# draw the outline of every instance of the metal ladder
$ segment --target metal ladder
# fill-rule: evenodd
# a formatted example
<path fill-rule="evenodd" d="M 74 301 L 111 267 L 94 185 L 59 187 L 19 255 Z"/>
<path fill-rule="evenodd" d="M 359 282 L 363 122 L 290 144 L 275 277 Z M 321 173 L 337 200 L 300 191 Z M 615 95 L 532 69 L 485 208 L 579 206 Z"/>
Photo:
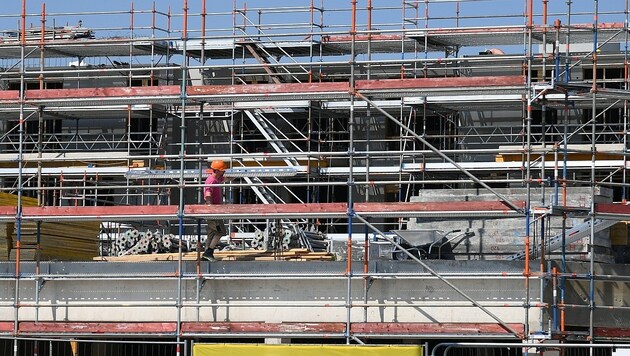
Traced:
<path fill-rule="evenodd" d="M 577 225 L 566 231 L 565 238 L 565 245 L 575 242 L 590 235 L 591 231 L 591 219 L 581 224 Z M 594 232 L 596 233 L 610 227 L 618 221 L 611 220 L 595 219 L 593 223 Z M 560 233 L 548 240 L 547 251 L 553 251 L 562 247 L 562 233 Z M 507 257 L 506 260 L 520 260 L 525 258 L 525 252 L 521 252 Z M 533 253 L 539 254 L 541 250 L 540 244 L 538 244 L 529 249 L 530 256 Z"/>

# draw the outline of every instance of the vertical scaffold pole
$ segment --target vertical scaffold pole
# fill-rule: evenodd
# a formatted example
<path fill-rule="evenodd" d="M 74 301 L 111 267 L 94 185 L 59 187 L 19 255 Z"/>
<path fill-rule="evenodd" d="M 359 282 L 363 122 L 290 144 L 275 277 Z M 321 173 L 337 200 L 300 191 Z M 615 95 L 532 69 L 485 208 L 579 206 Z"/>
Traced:
<path fill-rule="evenodd" d="M 547 183 L 545 165 L 547 152 L 546 151 L 546 124 L 547 106 L 546 95 L 542 94 L 541 121 L 541 139 L 540 141 L 542 146 L 541 159 L 540 186 L 541 192 L 541 204 L 544 208 L 546 204 L 546 189 Z M 547 81 L 546 70 L 547 72 L 547 32 L 548 24 L 547 20 L 548 0 L 542 0 L 543 6 L 542 29 L 543 33 L 542 66 L 542 78 L 543 82 Z M 545 223 L 546 217 L 541 215 L 540 222 L 540 247 L 541 251 L 539 257 L 539 271 L 541 276 L 545 276 L 545 231 L 546 227 Z M 545 281 L 544 277 L 539 279 L 540 297 L 542 301 Z M 539 308 L 540 330 L 543 330 L 545 326 L 543 320 L 544 310 Z M 550 125 L 553 127 L 553 120 Z"/>
<path fill-rule="evenodd" d="M 595 282 L 594 277 L 594 265 L 595 253 L 594 249 L 595 235 L 595 205 L 596 183 L 595 169 L 596 153 L 596 131 L 597 127 L 596 123 L 597 115 L 597 62 L 598 40 L 598 0 L 594 0 L 593 35 L 593 48 L 592 59 L 593 67 L 592 71 L 593 75 L 591 92 L 592 96 L 591 121 L 591 180 L 590 227 L 591 231 L 589 239 L 589 244 L 588 248 L 589 254 L 589 264 L 590 268 L 589 277 L 589 343 L 593 345 L 594 333 L 593 326 L 595 305 L 594 296 L 594 287 Z M 589 348 L 589 354 L 593 355 L 593 348 Z"/>
<path fill-rule="evenodd" d="M 531 133 L 532 111 L 532 56 L 533 46 L 532 42 L 533 30 L 533 0 L 527 0 L 527 31 L 528 35 L 527 42 L 527 51 L 526 75 L 527 81 L 526 100 L 527 104 L 526 111 L 526 119 L 525 166 L 526 198 L 525 220 L 525 266 L 524 270 L 525 284 L 525 292 L 526 298 L 524 316 L 525 314 L 523 339 L 529 341 L 529 321 L 530 299 L 530 242 L 531 202 Z M 528 351 L 524 352 L 527 356 Z"/>
<path fill-rule="evenodd" d="M 14 324 L 13 328 L 14 342 L 13 346 L 14 356 L 18 356 L 18 342 L 17 338 L 19 330 L 18 328 L 19 324 L 20 286 L 21 242 L 22 203 L 23 187 L 23 171 L 22 173 L 23 162 L 24 120 L 25 80 L 24 73 L 25 69 L 26 21 L 26 0 L 22 0 L 20 48 L 20 67 L 19 120 L 19 128 L 18 167 L 17 197 L 16 210 L 16 250 L 15 273 L 14 317 Z"/>
<path fill-rule="evenodd" d="M 182 44 L 183 51 L 182 68 L 182 74 L 180 94 L 181 99 L 180 146 L 179 158 L 180 162 L 179 191 L 178 218 L 178 229 L 179 241 L 178 245 L 177 294 L 177 311 L 176 334 L 177 348 L 176 352 L 178 356 L 180 355 L 182 307 L 183 265 L 182 257 L 182 243 L 184 231 L 183 230 L 184 221 L 183 217 L 184 213 L 184 194 L 185 184 L 184 180 L 185 160 L 186 116 L 185 118 L 186 108 L 186 89 L 188 61 L 187 56 L 187 42 L 188 36 L 187 32 L 188 10 L 188 1 L 184 0 L 183 13 L 183 21 Z"/>
<path fill-rule="evenodd" d="M 562 232 L 561 271 L 563 275 L 560 280 L 560 302 L 562 306 L 560 313 L 560 326 L 561 338 L 560 342 L 564 342 L 565 323 L 566 311 L 564 307 L 566 292 L 566 278 L 563 273 L 566 273 L 566 241 L 567 213 L 563 210 L 562 223 Z M 567 187 L 568 169 L 567 171 L 568 155 L 567 151 L 568 145 L 568 129 L 570 119 L 569 112 L 569 99 L 568 92 L 565 92 L 564 103 L 563 153 L 562 191 L 562 206 L 567 208 Z M 572 0 L 567 0 L 567 15 L 565 61 L 565 70 L 564 75 L 566 84 L 570 81 L 570 72 L 571 68 L 570 63 L 570 46 L 571 18 L 572 12 L 571 10 Z M 564 349 L 562 349 L 561 354 L 564 355 Z"/>
<path fill-rule="evenodd" d="M 627 92 L 630 89 L 628 79 L 629 74 L 628 51 L 628 43 L 629 39 L 628 28 L 629 1 L 626 0 L 624 14 L 624 52 L 624 73 L 623 71 L 624 88 Z M 628 158 L 626 153 L 628 152 L 627 142 L 628 128 L 628 100 L 624 100 L 623 109 L 623 144 L 624 150 L 623 161 L 623 166 L 627 167 Z M 627 203 L 627 171 L 625 168 L 622 172 L 622 182 L 623 182 L 621 199 L 623 204 Z"/>
<path fill-rule="evenodd" d="M 353 224 L 354 210 L 353 199 L 354 179 L 353 170 L 354 164 L 353 160 L 354 154 L 354 125 L 355 115 L 354 111 L 355 99 L 355 52 L 357 9 L 357 0 L 352 0 L 351 29 L 350 28 L 351 40 L 350 73 L 350 112 L 348 120 L 349 142 L 348 150 L 349 170 L 347 185 L 348 193 L 347 191 L 348 203 L 347 207 L 348 223 L 347 252 L 347 265 L 346 269 L 347 283 L 346 306 L 346 328 L 345 333 L 346 339 L 346 343 L 350 345 L 351 337 L 351 307 L 352 301 L 351 296 L 352 282 L 352 246 Z"/>
<path fill-rule="evenodd" d="M 364 257 L 363 272 L 365 275 L 363 282 L 364 303 L 368 304 L 368 294 L 370 278 L 368 275 L 369 271 L 370 249 L 369 229 L 366 228 L 364 234 Z M 365 124 L 364 128 L 366 137 L 366 144 L 365 170 L 366 168 L 365 178 L 366 182 L 370 182 L 370 142 L 371 120 L 371 110 L 370 105 L 368 102 L 365 118 Z M 368 40 L 367 47 L 367 51 L 368 61 L 371 61 L 372 17 L 372 0 L 368 0 L 367 5 L 367 36 Z M 365 194 L 365 202 L 370 202 L 370 186 L 366 185 L 364 190 Z M 371 80 L 371 67 L 368 63 L 366 70 L 367 72 L 367 80 Z M 365 306 L 363 318 L 364 322 L 368 322 L 368 308 Z"/>

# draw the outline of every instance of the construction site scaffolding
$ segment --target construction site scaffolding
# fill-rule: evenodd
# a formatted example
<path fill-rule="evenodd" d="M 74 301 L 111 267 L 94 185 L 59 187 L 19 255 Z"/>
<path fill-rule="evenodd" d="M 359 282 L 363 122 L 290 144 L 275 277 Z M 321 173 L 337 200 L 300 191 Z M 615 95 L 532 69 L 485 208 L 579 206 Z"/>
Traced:
<path fill-rule="evenodd" d="M 346 269 L 318 277 L 345 280 L 345 300 L 333 305 L 323 301 L 307 307 L 336 307 L 346 311 L 346 327 L 331 336 L 362 344 L 361 333 L 352 333 L 352 309 L 362 308 L 367 322 L 369 309 L 387 306 L 368 299 L 370 280 L 391 278 L 438 279 L 468 302 L 454 305 L 479 309 L 516 340 L 531 344 L 536 333 L 548 333 L 563 342 L 576 332 L 564 330 L 567 308 L 587 308 L 590 320 L 584 338 L 594 347 L 596 314 L 623 307 L 595 304 L 595 283 L 621 277 L 598 274 L 593 246 L 600 220 L 621 221 L 627 219 L 628 51 L 628 0 L 600 12 L 600 1 L 592 0 L 592 11 L 573 12 L 574 3 L 567 0 L 565 13 L 549 13 L 549 0 L 514 1 L 513 13 L 480 15 L 472 8 L 478 1 L 349 1 L 344 3 L 309 0 L 307 6 L 256 7 L 237 1 L 221 11 L 208 11 L 205 0 L 195 6 L 184 0 L 181 8 L 130 9 L 81 13 L 48 13 L 44 3 L 39 14 L 27 14 L 27 0 L 23 0 L 18 29 L 5 31 L 0 49 L 3 72 L 0 105 L 5 115 L 2 138 L 2 191 L 16 194 L 16 206 L 3 205 L 0 221 L 16 221 L 14 281 L 15 285 L 13 334 L 18 344 L 21 309 L 42 307 L 38 298 L 19 295 L 22 283 L 34 283 L 37 292 L 47 280 L 77 280 L 93 278 L 85 275 L 59 277 L 40 271 L 39 239 L 35 247 L 33 275 L 23 275 L 22 225 L 27 222 L 84 221 L 141 222 L 149 227 L 176 229 L 179 243 L 176 276 L 150 276 L 177 282 L 177 301 L 150 304 L 155 307 L 176 308 L 176 344 L 182 343 L 182 316 L 188 309 L 221 308 L 221 303 L 184 301 L 183 283 L 217 280 L 269 278 L 247 273 L 237 276 L 205 273 L 197 250 L 196 271 L 186 271 L 183 262 L 185 235 L 203 235 L 202 221 L 211 217 L 228 219 L 234 240 L 271 223 L 313 226 L 327 233 L 345 234 Z M 402 246 L 389 231 L 405 229 L 410 220 L 451 216 L 523 218 L 523 272 L 491 273 L 481 276 L 440 272 Z M 459 289 L 453 280 L 471 278 L 522 279 L 525 302 L 505 303 L 505 308 L 524 308 L 522 330 L 503 319 L 481 302 Z M 370 247 L 374 241 L 387 241 L 423 267 L 425 272 L 389 275 L 370 272 Z M 590 269 L 581 275 L 566 270 L 567 219 L 578 215 L 590 219 L 586 254 Z M 199 205 L 207 163 L 215 159 L 230 161 L 227 206 L 217 208 Z M 477 188 L 489 191 L 500 205 L 484 202 L 411 203 L 410 196 L 427 188 Z M 563 218 L 560 255 L 546 254 L 546 227 L 554 215 Z M 587 281 L 590 296 L 584 305 L 569 305 L 563 300 L 566 282 Z M 533 301 L 531 285 L 552 283 L 559 296 L 551 305 Z M 589 206 L 575 207 L 566 202 L 569 187 L 590 188 Z M 520 128 L 499 117 L 484 121 L 484 111 L 520 111 Z M 552 310 L 552 323 L 530 331 L 530 313 L 543 314 L 543 309 Z M 523 187 L 527 194 L 523 202 L 507 197 L 498 187 Z M 598 204 L 596 197 L 601 187 L 613 189 L 615 202 Z M 361 263 L 351 258 L 363 233 Z M 573 44 L 593 46 L 583 53 L 570 52 Z M 357 304 L 354 285 L 361 284 L 363 302 Z M 302 279 L 302 274 L 271 275 L 279 279 Z M 147 273 L 106 278 L 147 278 Z M 26 197 L 38 199 L 35 207 L 23 204 Z M 576 110 L 591 116 L 579 123 Z M 619 52 L 606 51 L 611 44 L 621 44 Z M 571 76 L 577 68 L 584 68 L 581 76 Z M 108 27 L 126 18 L 129 24 Z M 437 302 L 434 307 L 446 308 L 455 306 Z M 431 306 L 421 302 L 404 307 Z M 78 303 L 77 308 L 98 306 Z"/>

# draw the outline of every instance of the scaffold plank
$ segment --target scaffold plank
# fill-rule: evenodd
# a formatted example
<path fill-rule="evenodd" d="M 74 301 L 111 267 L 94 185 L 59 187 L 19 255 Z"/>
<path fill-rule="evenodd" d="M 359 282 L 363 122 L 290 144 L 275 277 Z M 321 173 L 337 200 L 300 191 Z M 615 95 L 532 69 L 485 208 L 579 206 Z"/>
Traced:
<path fill-rule="evenodd" d="M 14 206 L 0 206 L 0 217 L 15 217 L 17 213 L 17 208 Z"/>
<path fill-rule="evenodd" d="M 291 249 L 283 251 L 249 249 L 247 250 L 224 250 L 214 252 L 214 257 L 220 261 L 240 261 L 269 260 L 302 261 L 311 260 L 328 261 L 333 260 L 334 255 L 327 252 L 311 252 L 307 249 Z M 180 258 L 178 253 L 147 253 L 145 254 L 114 256 L 104 256 L 94 257 L 93 260 L 98 261 L 123 262 L 169 261 L 177 260 Z M 202 257 L 196 252 L 188 252 L 181 255 L 181 259 L 187 261 L 194 261 Z"/>
<path fill-rule="evenodd" d="M 363 90 L 380 90 L 378 89 L 388 90 L 416 88 L 435 88 L 454 87 L 458 88 L 473 87 L 506 86 L 521 86 L 525 85 L 525 77 L 521 76 L 481 76 L 479 77 L 455 77 L 433 78 L 394 79 L 376 80 L 360 80 L 356 82 L 356 89 L 360 91 Z"/>
<path fill-rule="evenodd" d="M 495 26 L 493 27 L 476 27 L 442 28 L 426 29 L 410 32 L 407 36 L 421 42 L 425 37 L 429 40 L 445 46 L 502 45 L 516 45 L 522 43 L 523 39 L 523 34 L 527 32 L 526 26 Z M 573 43 L 587 43 L 592 40 L 593 23 L 571 24 L 571 39 Z M 600 34 L 611 36 L 611 40 L 616 41 L 621 41 L 623 37 L 614 38 L 617 31 L 623 30 L 624 26 L 623 22 L 597 23 L 597 29 Z M 542 43 L 541 35 L 548 30 L 548 26 L 538 25 L 534 25 L 532 29 L 533 39 L 535 43 Z M 562 28 L 563 38 L 567 30 L 566 28 Z"/>
<path fill-rule="evenodd" d="M 19 91 L 17 90 L 1 90 L 0 93 L 0 101 L 18 101 L 19 99 Z"/>
<path fill-rule="evenodd" d="M 118 57 L 131 55 L 138 56 L 154 54 L 163 55 L 169 53 L 168 43 L 166 41 L 149 38 L 97 38 L 99 39 L 63 40 L 56 39 L 46 41 L 46 57 L 50 58 L 83 57 L 81 58 L 108 56 Z M 11 58 L 19 58 L 23 55 L 21 45 L 16 42 L 0 43 L 0 58 L 8 59 Z M 36 41 L 28 41 L 24 47 L 26 54 L 40 48 L 39 39 Z"/>
<path fill-rule="evenodd" d="M 0 322 L 0 333 L 12 333 L 14 330 L 14 323 L 12 322 L 10 322 L 6 321 L 8 322 Z"/>
<path fill-rule="evenodd" d="M 167 98 L 171 100 L 180 99 L 181 87 L 172 85 L 162 86 L 132 87 L 110 87 L 67 89 L 25 90 L 25 104 L 39 105 L 66 102 L 78 105 L 92 104 L 96 101 L 132 102 L 141 99 L 145 101 L 151 99 Z M 217 85 L 189 86 L 186 90 L 189 98 L 210 97 L 215 96 L 222 97 L 226 95 L 239 96 L 258 95 L 271 98 L 276 94 L 323 94 L 341 96 L 348 96 L 351 90 L 348 82 L 328 82 L 326 83 L 291 83 L 269 84 L 233 85 Z M 417 89 L 482 88 L 503 87 L 507 86 L 518 87 L 523 86 L 525 82 L 523 76 L 487 76 L 485 77 L 458 77 L 402 79 L 356 80 L 356 89 L 365 91 Z M 12 90 L 0 91 L 0 104 L 16 104 L 19 99 L 18 91 Z"/>
<path fill-rule="evenodd" d="M 455 211 L 470 212 L 493 211 L 503 212 L 507 214 L 513 210 L 503 202 L 499 201 L 464 201 L 460 202 L 456 201 L 454 202 L 408 202 L 356 203 L 354 205 L 354 210 L 358 213 L 363 213 L 368 214 L 372 213 L 397 211 L 402 213 L 427 212 L 451 212 Z M 513 201 L 514 205 L 524 208 L 526 203 L 523 201 Z"/>
<path fill-rule="evenodd" d="M 630 328 L 622 328 L 614 327 L 616 328 L 606 327 L 594 327 L 594 333 L 597 337 L 608 338 L 630 338 Z"/>
<path fill-rule="evenodd" d="M 630 205 L 626 204 L 612 203 L 597 203 L 595 206 L 595 213 L 597 217 L 603 219 L 622 220 L 626 220 L 630 219 Z"/>
<path fill-rule="evenodd" d="M 262 94 L 267 95 L 279 93 L 297 93 L 301 92 L 305 93 L 322 92 L 341 92 L 348 93 L 349 89 L 349 82 L 331 82 L 329 83 L 292 83 L 270 84 L 232 85 L 220 85 L 192 86 L 188 87 L 187 91 L 189 95 L 223 95 L 232 94 L 236 95 L 249 94 Z"/>
<path fill-rule="evenodd" d="M 164 205 L 160 206 L 80 206 L 76 207 L 72 206 L 25 207 L 21 218 L 33 220 L 110 220 L 131 219 L 135 217 L 141 217 L 145 220 L 150 219 L 160 219 L 173 218 L 177 217 L 177 206 L 173 205 Z"/>
<path fill-rule="evenodd" d="M 505 203 L 498 201 L 468 201 L 464 202 L 425 202 L 355 203 L 352 211 L 348 211 L 348 204 L 342 203 L 240 204 L 208 205 L 185 205 L 182 217 L 189 218 L 207 218 L 211 217 L 230 218 L 246 217 L 251 218 L 296 218 L 301 217 L 340 218 L 347 217 L 351 214 L 360 214 L 367 217 L 406 217 L 421 216 L 428 213 L 433 214 L 442 214 L 447 217 L 451 214 L 458 213 L 473 216 L 486 216 L 490 214 L 497 217 L 517 216 L 519 213 L 512 210 Z M 124 220 L 135 219 L 139 220 L 174 219 L 178 218 L 178 205 L 167 205 L 153 206 L 143 205 L 141 206 L 63 206 L 23 207 L 22 212 L 22 219 L 29 220 Z M 17 213 L 16 208 L 11 206 L 0 206 L 0 220 L 14 220 Z M 512 202 L 519 207 L 526 206 L 523 201 Z"/>
<path fill-rule="evenodd" d="M 108 87 L 90 88 L 68 89 L 61 89 L 27 90 L 25 93 L 25 101 L 33 100 L 66 98 L 91 98 L 95 99 L 100 98 L 125 97 L 179 95 L 180 91 L 180 86 L 169 86 L 133 87 Z"/>
<path fill-rule="evenodd" d="M 175 332 L 176 328 L 176 323 L 172 322 L 164 322 L 160 323 L 152 322 L 94 322 L 90 323 L 78 322 L 19 322 L 19 332 L 26 334 L 50 333 L 61 334 L 125 334 L 132 333 L 155 334 L 170 334 Z"/>
<path fill-rule="evenodd" d="M 337 322 L 309 323 L 275 323 L 253 322 L 246 323 L 242 322 L 190 322 L 182 325 L 182 331 L 185 333 L 343 333 L 347 324 Z"/>
<path fill-rule="evenodd" d="M 381 334 L 385 333 L 390 334 L 470 334 L 474 335 L 489 334 L 504 334 L 511 335 L 513 334 L 498 324 L 490 323 L 352 323 L 351 328 L 353 333 L 364 334 Z M 523 324 L 512 323 L 507 325 L 517 332 L 522 333 L 524 329 Z"/>
<path fill-rule="evenodd" d="M 596 206 L 596 213 L 609 213 L 626 214 L 630 214 L 630 205 L 626 204 L 612 203 L 597 203 Z"/>
<path fill-rule="evenodd" d="M 301 323 L 297 322 L 277 323 L 251 322 L 182 322 L 181 327 L 181 334 L 186 335 L 193 334 L 197 335 L 230 334 L 271 334 L 275 333 L 292 334 L 344 334 L 346 327 L 346 323 L 334 322 L 321 322 Z M 126 334 L 172 334 L 176 332 L 176 322 L 20 322 L 18 332 L 23 335 L 34 334 L 80 335 L 97 334 L 107 335 Z M 497 324 L 491 323 L 406 323 L 369 322 L 365 323 L 351 323 L 351 330 L 352 334 L 371 335 L 411 335 L 434 334 L 467 335 L 512 335 Z M 8 332 L 13 330 L 13 322 L 2 322 L 0 331 Z M 509 325 L 516 330 L 522 332 L 524 325 L 515 323 Z"/>

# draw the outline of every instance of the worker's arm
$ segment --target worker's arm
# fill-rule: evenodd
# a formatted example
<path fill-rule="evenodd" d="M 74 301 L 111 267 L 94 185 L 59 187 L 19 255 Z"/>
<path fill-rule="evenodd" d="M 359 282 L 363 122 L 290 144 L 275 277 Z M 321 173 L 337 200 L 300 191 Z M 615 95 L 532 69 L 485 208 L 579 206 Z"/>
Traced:
<path fill-rule="evenodd" d="M 203 192 L 203 199 L 205 204 L 211 204 L 212 199 L 211 192 L 213 190 L 208 188 L 210 187 L 204 187 Z"/>

